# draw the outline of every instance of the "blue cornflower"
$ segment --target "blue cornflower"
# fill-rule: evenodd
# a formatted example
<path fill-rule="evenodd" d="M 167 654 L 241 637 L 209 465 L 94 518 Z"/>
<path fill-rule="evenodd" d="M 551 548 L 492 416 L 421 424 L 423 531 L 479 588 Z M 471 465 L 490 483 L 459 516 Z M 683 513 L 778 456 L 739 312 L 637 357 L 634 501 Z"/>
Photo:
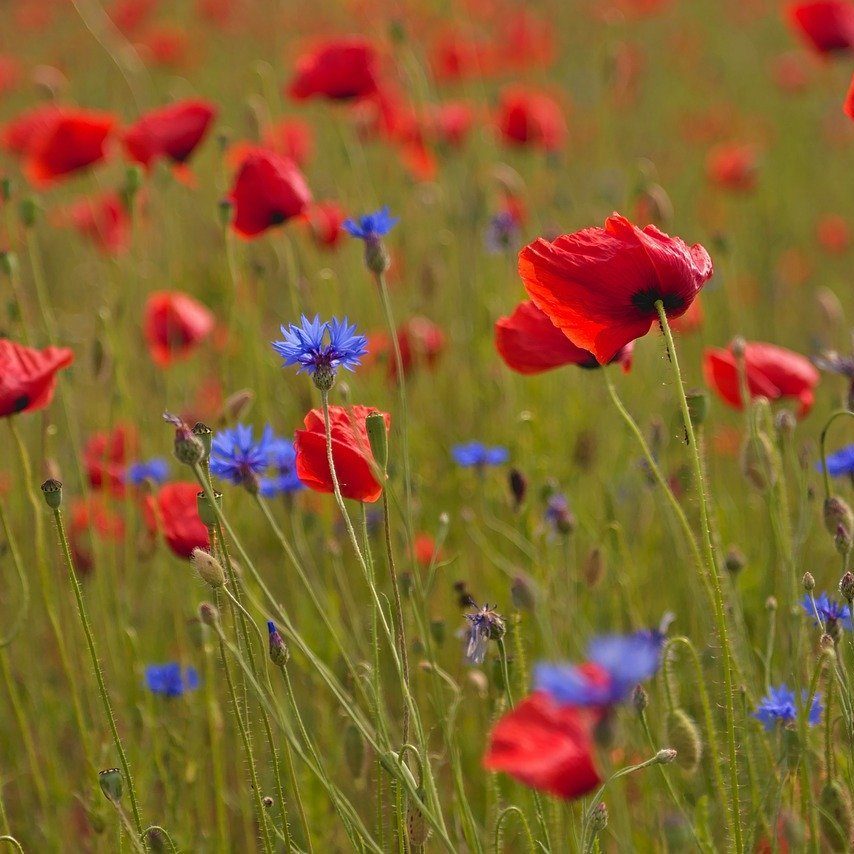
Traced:
<path fill-rule="evenodd" d="M 145 682 L 147 687 L 152 693 L 168 697 L 177 697 L 182 695 L 187 691 L 195 690 L 199 685 L 199 676 L 194 667 L 187 667 L 183 673 L 180 665 L 174 661 L 161 665 L 149 665 L 145 671 Z"/>
<path fill-rule="evenodd" d="M 662 646 L 664 637 L 662 631 L 640 631 L 627 636 L 615 635 L 602 636 L 592 639 L 588 645 L 588 663 L 581 665 L 556 665 L 543 663 L 536 665 L 534 677 L 535 689 L 545 691 L 558 703 L 577 706 L 609 706 L 627 700 L 636 685 L 652 677 L 660 667 Z"/>
<path fill-rule="evenodd" d="M 845 628 L 851 630 L 852 626 L 851 614 L 848 606 L 829 598 L 826 592 L 814 598 L 815 606 L 809 594 L 805 594 L 801 602 L 803 609 L 807 616 L 813 619 L 815 625 L 820 624 L 816 620 L 816 611 L 821 621 L 829 626 L 833 624 L 840 624 Z"/>
<path fill-rule="evenodd" d="M 777 721 L 789 722 L 796 720 L 798 710 L 795 704 L 795 693 L 784 684 L 775 688 L 771 687 L 766 695 L 759 703 L 753 717 L 759 720 L 763 725 L 766 731 L 772 731 Z M 818 692 L 814 697 L 808 715 L 808 723 L 812 726 L 817 725 L 820 721 L 823 710 Z M 806 702 L 807 694 L 805 689 L 802 693 L 802 702 Z"/>
<path fill-rule="evenodd" d="M 833 477 L 839 477 L 845 475 L 854 475 L 854 443 L 826 456 L 826 462 L 828 474 Z M 823 468 L 820 460 L 816 465 L 816 469 L 820 472 Z"/>
<path fill-rule="evenodd" d="M 486 604 L 480 610 L 464 615 L 469 624 L 465 636 L 466 647 L 465 656 L 468 663 L 475 665 L 480 665 L 484 661 L 489 639 L 497 640 L 504 636 L 505 626 L 503 619 L 494 608 Z"/>
<path fill-rule="evenodd" d="M 491 254 L 497 254 L 507 251 L 518 241 L 519 233 L 519 224 L 517 216 L 511 210 L 502 210 L 492 217 L 484 235 L 484 240 L 487 251 Z"/>
<path fill-rule="evenodd" d="M 233 428 L 216 434 L 212 442 L 210 462 L 211 472 L 220 478 L 238 485 L 250 487 L 257 486 L 258 477 L 268 466 L 270 446 L 275 439 L 272 428 L 267 425 L 258 441 L 254 439 L 252 425 L 237 425 Z"/>
<path fill-rule="evenodd" d="M 477 441 L 455 445 L 452 449 L 452 455 L 457 464 L 463 467 L 480 467 L 501 465 L 509 460 L 509 451 L 505 448 L 500 446 L 488 447 Z"/>
<path fill-rule="evenodd" d="M 170 468 L 168 461 L 163 458 L 154 458 L 144 461 L 140 461 L 129 465 L 125 473 L 125 481 L 130 484 L 135 485 L 139 485 L 146 481 L 151 481 L 155 483 L 163 483 L 168 479 Z"/>
<path fill-rule="evenodd" d="M 282 327 L 283 340 L 271 343 L 273 347 L 284 359 L 285 365 L 298 365 L 298 371 L 304 371 L 312 376 L 319 388 L 330 388 L 339 367 L 352 371 L 361 363 L 360 359 L 367 351 L 367 337 L 356 333 L 356 325 L 350 325 L 346 317 L 342 320 L 335 318 L 326 322 L 321 322 L 318 315 L 311 321 L 303 314 L 299 327 L 291 323 L 288 328 Z"/>
<path fill-rule="evenodd" d="M 266 497 L 271 497 L 281 494 L 287 494 L 305 488 L 296 472 L 296 451 L 292 441 L 274 437 L 268 448 L 268 465 L 271 473 L 259 480 L 259 493 Z"/>
<path fill-rule="evenodd" d="M 342 228 L 353 237 L 366 241 L 375 241 L 388 234 L 399 221 L 399 219 L 391 216 L 389 208 L 386 206 L 376 211 L 362 216 L 356 220 L 349 218 L 342 223 Z"/>
<path fill-rule="evenodd" d="M 548 499 L 544 515 L 547 521 L 559 532 L 564 534 L 571 533 L 575 526 L 575 518 L 570 508 L 568 500 L 563 493 L 553 493 Z"/>

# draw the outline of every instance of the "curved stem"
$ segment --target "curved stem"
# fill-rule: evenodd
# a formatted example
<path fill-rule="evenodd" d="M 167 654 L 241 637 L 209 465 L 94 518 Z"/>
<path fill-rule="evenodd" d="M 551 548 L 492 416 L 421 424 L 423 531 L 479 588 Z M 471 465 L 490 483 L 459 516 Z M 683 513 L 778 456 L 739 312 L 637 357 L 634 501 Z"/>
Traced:
<path fill-rule="evenodd" d="M 825 491 L 825 499 L 830 498 L 831 493 L 829 472 L 828 471 L 826 461 L 826 438 L 830 427 L 837 418 L 844 416 L 854 417 L 854 412 L 847 409 L 840 409 L 831 414 L 821 431 L 820 436 L 820 452 L 823 480 Z"/>
<path fill-rule="evenodd" d="M 507 818 L 512 815 L 517 815 L 524 829 L 529 851 L 537 853 L 538 849 L 534 841 L 528 821 L 521 809 L 517 806 L 511 805 L 502 810 L 497 819 L 495 828 L 494 841 L 494 854 L 500 854 L 503 835 L 503 826 Z"/>

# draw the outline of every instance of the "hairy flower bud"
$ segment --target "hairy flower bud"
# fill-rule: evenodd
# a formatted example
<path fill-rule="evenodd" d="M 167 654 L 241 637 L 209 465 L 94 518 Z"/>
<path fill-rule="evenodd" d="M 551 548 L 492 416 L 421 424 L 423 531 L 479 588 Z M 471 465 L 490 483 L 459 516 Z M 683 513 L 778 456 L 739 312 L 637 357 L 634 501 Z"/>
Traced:
<path fill-rule="evenodd" d="M 200 548 L 196 548 L 192 552 L 191 559 L 193 566 L 200 577 L 208 584 L 214 588 L 222 587 L 226 582 L 226 577 L 222 566 L 218 560 L 208 552 Z"/>
<path fill-rule="evenodd" d="M 689 773 L 693 773 L 699 765 L 702 755 L 702 742 L 697 724 L 684 710 L 677 708 L 669 713 L 666 722 L 666 729 L 668 741 L 673 745 L 677 752 L 676 762 L 684 770 Z"/>
<path fill-rule="evenodd" d="M 825 501 L 823 507 L 823 515 L 825 527 L 830 534 L 835 538 L 839 527 L 842 526 L 850 537 L 854 531 L 854 515 L 849 505 L 842 499 L 837 496 L 830 496 Z"/>

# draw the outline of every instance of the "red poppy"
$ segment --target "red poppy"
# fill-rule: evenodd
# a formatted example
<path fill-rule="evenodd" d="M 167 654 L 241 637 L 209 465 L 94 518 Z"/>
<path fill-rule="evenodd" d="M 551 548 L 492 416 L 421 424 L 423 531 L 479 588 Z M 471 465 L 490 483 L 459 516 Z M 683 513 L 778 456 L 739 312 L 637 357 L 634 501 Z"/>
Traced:
<path fill-rule="evenodd" d="M 838 254 L 843 253 L 849 248 L 851 240 L 850 228 L 846 219 L 840 215 L 826 214 L 820 218 L 817 224 L 817 238 L 822 247 L 830 254 Z"/>
<path fill-rule="evenodd" d="M 790 24 L 798 33 L 806 43 L 822 54 L 848 50 L 854 47 L 854 6 L 846 0 L 808 0 L 808 2 L 796 3 L 788 7 L 787 16 Z"/>
<path fill-rule="evenodd" d="M 6 93 L 16 88 L 20 82 L 22 75 L 22 70 L 20 61 L 12 55 L 0 55 L 0 93 Z"/>
<path fill-rule="evenodd" d="M 301 167 L 305 166 L 311 156 L 314 144 L 314 136 L 312 128 L 308 123 L 298 119 L 287 119 L 279 122 L 267 130 L 263 136 L 263 145 L 289 159 Z"/>
<path fill-rule="evenodd" d="M 800 50 L 786 52 L 774 58 L 771 67 L 772 76 L 776 85 L 783 91 L 787 93 L 796 93 L 804 91 L 809 85 L 811 77 L 811 70 L 807 65 L 803 54 Z"/>
<path fill-rule="evenodd" d="M 413 544 L 413 548 L 415 559 L 418 565 L 424 567 L 428 567 L 432 564 L 434 557 L 438 560 L 442 559 L 441 551 L 437 553 L 435 539 L 429 534 L 425 532 L 420 532 L 415 535 Z"/>
<path fill-rule="evenodd" d="M 137 454 L 138 442 L 137 431 L 133 425 L 121 423 L 116 425 L 110 433 L 96 433 L 89 438 L 83 450 L 83 457 L 89 482 L 93 489 L 107 488 L 112 494 L 120 497 L 125 494 L 125 470 L 129 462 Z"/>
<path fill-rule="evenodd" d="M 293 162 L 271 151 L 257 148 L 250 151 L 243 160 L 234 181 L 229 197 L 236 210 L 232 226 L 238 234 L 247 238 L 256 236 L 273 227 L 303 213 L 311 201 L 311 194 L 304 177 Z"/>
<path fill-rule="evenodd" d="M 345 214 L 338 203 L 331 201 L 323 201 L 312 205 L 306 215 L 313 239 L 317 245 L 324 249 L 333 249 L 338 246 L 342 239 L 344 234 L 342 227 L 345 218 Z"/>
<path fill-rule="evenodd" d="M 102 160 L 105 155 L 104 147 L 106 140 L 117 122 L 113 114 L 80 109 L 62 108 L 36 133 L 29 140 L 25 170 L 28 178 L 37 186 L 47 185 L 65 176 L 86 168 Z"/>
<path fill-rule="evenodd" d="M 434 369 L 445 346 L 445 335 L 441 328 L 426 317 L 416 315 L 400 326 L 396 331 L 404 375 L 407 376 L 418 366 Z M 390 381 L 397 381 L 397 366 L 392 343 L 389 336 L 383 332 L 369 336 L 370 352 L 372 357 L 386 362 Z"/>
<path fill-rule="evenodd" d="M 578 346 L 591 351 L 602 365 L 611 361 L 627 343 L 646 334 L 658 317 L 655 303 L 661 299 L 668 318 L 680 316 L 685 313 L 713 271 L 711 258 L 699 243 L 689 247 L 679 237 L 670 237 L 651 225 L 639 229 L 622 216 L 615 214 L 606 220 L 604 228 L 595 227 L 559 237 L 553 243 L 540 238 L 522 249 L 519 256 L 519 272 L 528 294 L 542 311 Z"/>
<path fill-rule="evenodd" d="M 499 318 L 495 325 L 495 344 L 500 356 L 508 367 L 517 372 L 526 375 L 538 374 L 559 367 L 571 364 L 587 369 L 599 367 L 599 362 L 591 352 L 577 346 L 531 301 L 524 301 L 516 307 L 511 315 Z M 633 344 L 629 342 L 611 361 L 621 364 L 625 372 L 630 369 Z"/>
<path fill-rule="evenodd" d="M 325 42 L 313 50 L 304 54 L 297 60 L 294 76 L 288 88 L 288 94 L 297 101 L 317 96 L 339 101 L 355 100 L 373 95 L 377 90 L 378 57 L 375 49 L 369 41 L 360 36 L 348 36 Z"/>
<path fill-rule="evenodd" d="M 129 157 L 149 169 L 157 159 L 163 158 L 182 165 L 202 141 L 217 113 L 216 107 L 209 102 L 201 100 L 184 100 L 148 112 L 124 132 L 123 143 Z"/>
<path fill-rule="evenodd" d="M 501 95 L 496 121 L 499 132 L 505 141 L 512 145 L 532 145 L 548 151 L 554 151 L 560 149 L 565 141 L 567 129 L 563 112 L 559 104 L 550 96 L 518 86 L 505 88 Z"/>
<path fill-rule="evenodd" d="M 854 121 L 854 76 L 853 76 L 847 93 L 843 107 L 844 114 L 846 115 Z"/>
<path fill-rule="evenodd" d="M 757 183 L 758 169 L 757 154 L 755 148 L 749 145 L 724 145 L 711 150 L 707 160 L 707 173 L 709 180 L 721 187 L 729 190 L 747 192 L 755 189 Z"/>
<path fill-rule="evenodd" d="M 90 240 L 103 252 L 109 254 L 120 254 L 128 248 L 131 230 L 131 221 L 124 204 L 117 193 L 109 193 L 99 197 L 80 199 L 67 210 L 67 222 L 83 236 Z"/>
<path fill-rule="evenodd" d="M 7 339 L 0 339 L 0 418 L 18 413 L 36 411 L 50 405 L 56 385 L 56 375 L 59 370 L 67 367 L 75 360 L 71 349 L 55 347 L 39 350 L 20 345 Z"/>
<path fill-rule="evenodd" d="M 449 102 L 435 108 L 431 121 L 432 133 L 441 143 L 450 147 L 459 147 L 463 145 L 470 132 L 474 122 L 474 114 L 472 108 L 464 102 Z"/>
<path fill-rule="evenodd" d="M 199 343 L 209 335 L 214 327 L 214 316 L 206 307 L 186 294 L 177 291 L 167 292 L 153 292 L 147 300 L 144 312 L 143 329 L 151 357 L 157 366 L 166 367 L 174 361 L 188 358 Z"/>
<path fill-rule="evenodd" d="M 76 498 L 72 500 L 70 507 L 69 542 L 73 556 L 76 570 L 82 574 L 88 574 L 94 568 L 94 558 L 91 547 L 91 535 L 95 534 L 101 541 L 121 541 L 125 533 L 124 519 L 100 496 L 92 495 L 85 499 Z"/>
<path fill-rule="evenodd" d="M 818 371 L 806 357 L 784 348 L 769 343 L 747 343 L 745 350 L 745 364 L 747 384 L 751 398 L 762 397 L 775 401 L 784 398 L 793 398 L 799 402 L 799 417 L 804 417 L 810 410 L 814 402 L 814 390 L 820 379 Z M 743 408 L 737 360 L 730 350 L 710 348 L 704 352 L 703 369 L 706 383 L 729 405 L 739 410 Z"/>
<path fill-rule="evenodd" d="M 2 134 L 2 145 L 9 152 L 20 155 L 26 155 L 30 150 L 34 142 L 50 129 L 60 113 L 62 109 L 54 104 L 45 104 L 26 111 L 4 126 Z"/>
<path fill-rule="evenodd" d="M 529 787 L 571 800 L 589 793 L 602 783 L 594 762 L 590 716 L 575 707 L 558 705 L 543 692 L 534 692 L 498 720 L 491 733 L 489 745 L 483 761 L 484 767 L 494 771 L 503 771 Z"/>
<path fill-rule="evenodd" d="M 159 26 L 148 31 L 137 48 L 139 52 L 146 60 L 149 65 L 176 69 L 187 66 L 190 58 L 190 42 L 188 34 L 183 29 L 173 26 Z"/>
<path fill-rule="evenodd" d="M 148 21 L 155 11 L 159 0 L 117 0 L 108 8 L 108 14 L 117 28 L 126 36 L 130 35 L 137 31 Z"/>
<path fill-rule="evenodd" d="M 209 549 L 209 532 L 197 513 L 197 496 L 200 490 L 195 482 L 177 482 L 164 485 L 158 492 L 156 499 L 158 520 L 168 546 L 178 557 L 189 558 L 195 548 Z"/>
<path fill-rule="evenodd" d="M 457 33 L 450 32 L 442 35 L 432 48 L 430 58 L 431 70 L 438 81 L 456 81 L 471 77 L 488 75 L 496 68 L 496 58 L 492 50 L 482 43 L 469 39 Z"/>
<path fill-rule="evenodd" d="M 358 405 L 353 407 L 329 406 L 333 460 L 342 496 L 364 502 L 374 502 L 379 498 L 383 488 L 374 475 L 374 461 L 364 421 L 368 415 L 379 410 Z M 313 409 L 304 418 L 304 429 L 295 432 L 296 466 L 297 475 L 306 486 L 320 492 L 333 492 L 332 478 L 328 464 L 323 410 Z M 382 412 L 388 430 L 391 415 Z"/>

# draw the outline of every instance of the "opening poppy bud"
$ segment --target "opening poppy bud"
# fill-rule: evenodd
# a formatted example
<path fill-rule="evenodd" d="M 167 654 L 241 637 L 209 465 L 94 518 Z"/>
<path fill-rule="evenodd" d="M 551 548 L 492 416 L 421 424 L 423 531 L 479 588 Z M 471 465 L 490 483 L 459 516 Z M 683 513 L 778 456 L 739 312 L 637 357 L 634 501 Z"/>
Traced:
<path fill-rule="evenodd" d="M 805 572 L 802 581 L 803 587 L 806 592 L 810 592 L 814 590 L 816 585 L 815 580 L 813 576 L 810 572 Z"/>
<path fill-rule="evenodd" d="M 840 593 L 849 603 L 854 599 L 854 574 L 850 571 L 846 571 L 842 577 L 838 585 Z"/>
<path fill-rule="evenodd" d="M 698 727 L 691 717 L 684 710 L 676 708 L 668 714 L 666 725 L 667 738 L 677 751 L 676 763 L 686 772 L 691 773 L 697 770 L 702 756 L 702 743 Z"/>
<path fill-rule="evenodd" d="M 219 610 L 211 603 L 204 602 L 199 605 L 198 613 L 200 621 L 205 625 L 213 627 L 217 625 L 219 621 Z"/>
<path fill-rule="evenodd" d="M 26 228 L 32 228 L 36 221 L 38 213 L 38 203 L 32 197 L 28 197 L 20 201 L 18 210 L 19 214 L 19 218 L 22 224 Z"/>
<path fill-rule="evenodd" d="M 666 748 L 658 751 L 654 759 L 659 764 L 669 764 L 676 760 L 677 752 L 674 748 Z"/>
<path fill-rule="evenodd" d="M 0 254 L 0 267 L 8 278 L 14 276 L 17 270 L 17 258 L 14 252 L 7 251 L 2 251 Z"/>
<path fill-rule="evenodd" d="M 587 585 L 591 588 L 597 587 L 603 581 L 606 571 L 606 564 L 603 551 L 599 548 L 595 546 L 588 554 L 583 564 L 581 573 Z"/>
<path fill-rule="evenodd" d="M 642 685 L 638 684 L 633 691 L 632 699 L 632 703 L 636 711 L 639 715 L 643 714 L 648 706 L 648 694 Z"/>
<path fill-rule="evenodd" d="M 385 419 L 380 412 L 372 412 L 366 417 L 365 422 L 367 433 L 372 454 L 383 475 L 386 474 L 388 459 L 388 437 Z"/>
<path fill-rule="evenodd" d="M 760 433 L 755 436 L 747 436 L 741 452 L 741 464 L 742 472 L 746 478 L 758 491 L 765 492 L 776 484 L 778 477 L 775 452 L 768 438 L 764 434 Z"/>
<path fill-rule="evenodd" d="M 823 507 L 823 515 L 825 526 L 829 533 L 835 537 L 839 527 L 842 526 L 849 536 L 854 528 L 854 515 L 846 502 L 837 496 L 831 496 L 825 500 Z"/>
<path fill-rule="evenodd" d="M 203 460 L 209 459 L 211 451 L 213 433 L 210 427 L 198 420 L 192 428 L 193 435 L 202 443 L 204 450 L 204 455 Z"/>
<path fill-rule="evenodd" d="M 272 662 L 277 666 L 284 667 L 289 659 L 289 652 L 284 640 L 272 621 L 268 621 L 269 656 Z"/>
<path fill-rule="evenodd" d="M 854 829 L 854 814 L 849 793 L 838 780 L 828 780 L 822 789 L 819 799 L 819 807 L 821 827 L 824 836 L 830 850 L 837 851 L 848 850 Z"/>
<path fill-rule="evenodd" d="M 166 838 L 164 833 L 159 827 L 151 827 L 143 834 L 144 840 L 146 840 L 151 851 L 157 853 L 166 851 Z"/>
<path fill-rule="evenodd" d="M 707 418 L 709 407 L 709 399 L 708 394 L 700 390 L 695 390 L 687 392 L 686 397 L 690 419 L 693 426 L 697 427 L 703 424 Z"/>
<path fill-rule="evenodd" d="M 386 249 L 381 239 L 375 237 L 370 239 L 365 239 L 365 247 L 364 254 L 365 262 L 367 269 L 376 275 L 381 275 L 387 271 L 390 265 L 390 258 Z"/>
<path fill-rule="evenodd" d="M 62 505 L 62 482 L 51 478 L 42 483 L 41 488 L 46 502 L 49 508 L 56 510 Z"/>
<path fill-rule="evenodd" d="M 117 768 L 103 770 L 99 772 L 99 785 L 106 798 L 115 804 L 121 800 L 123 792 L 123 779 L 121 770 Z"/>
<path fill-rule="evenodd" d="M 735 546 L 730 546 L 725 556 L 724 565 L 727 571 L 732 575 L 736 575 L 743 569 L 746 564 L 746 558 L 739 548 Z"/>
<path fill-rule="evenodd" d="M 843 525 L 839 525 L 835 534 L 834 541 L 837 552 L 844 557 L 851 551 L 852 543 L 851 536 L 849 532 Z"/>
<path fill-rule="evenodd" d="M 521 575 L 516 575 L 512 582 L 510 590 L 511 594 L 511 600 L 515 608 L 520 610 L 531 611 L 534 609 L 536 600 L 534 590 L 530 581 Z"/>
<path fill-rule="evenodd" d="M 192 553 L 191 560 L 194 568 L 202 580 L 214 588 L 222 587 L 226 582 L 225 574 L 222 566 L 219 561 L 208 552 L 200 548 L 195 548 Z"/>
<path fill-rule="evenodd" d="M 508 475 L 509 488 L 512 496 L 515 510 L 518 510 L 521 506 L 527 493 L 528 485 L 527 480 L 521 471 L 514 467 L 510 471 Z"/>
<path fill-rule="evenodd" d="M 202 522 L 207 528 L 215 527 L 217 520 L 216 512 L 205 490 L 197 493 L 197 509 L 199 517 Z M 214 492 L 214 500 L 217 505 L 221 507 L 222 499 L 222 493 Z"/>

